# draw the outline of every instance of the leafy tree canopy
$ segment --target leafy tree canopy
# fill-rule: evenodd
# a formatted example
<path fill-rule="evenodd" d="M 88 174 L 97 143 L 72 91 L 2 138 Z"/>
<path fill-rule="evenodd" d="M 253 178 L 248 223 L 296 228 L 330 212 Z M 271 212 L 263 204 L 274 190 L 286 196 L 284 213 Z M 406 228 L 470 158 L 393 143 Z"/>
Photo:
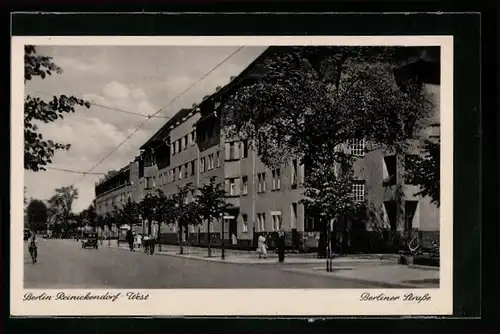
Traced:
<path fill-rule="evenodd" d="M 47 219 L 48 215 L 47 211 L 47 207 L 44 202 L 40 200 L 35 199 L 30 201 L 27 208 L 27 214 L 29 226 L 33 229 L 38 230 L 47 223 Z"/>
<path fill-rule="evenodd" d="M 424 150 L 423 154 L 409 157 L 410 162 L 407 166 L 408 169 L 406 174 L 407 182 L 412 184 L 416 184 L 420 186 L 420 191 L 415 195 L 425 196 L 429 196 L 432 202 L 438 206 L 440 205 L 440 143 L 427 140 L 424 145 Z"/>
<path fill-rule="evenodd" d="M 322 164 L 336 162 L 338 155 L 331 149 L 352 139 L 364 137 L 369 142 L 387 148 L 404 144 L 406 139 L 412 138 L 418 126 L 418 120 L 427 116 L 432 109 L 432 103 L 417 76 L 398 78 L 394 75 L 394 68 L 421 53 L 421 49 L 393 47 L 278 47 L 263 60 L 261 78 L 238 88 L 223 107 L 223 120 L 228 129 L 228 135 L 253 139 L 262 161 L 269 166 L 282 164 L 294 156 L 301 156 L 304 162 L 313 167 L 315 163 Z"/>

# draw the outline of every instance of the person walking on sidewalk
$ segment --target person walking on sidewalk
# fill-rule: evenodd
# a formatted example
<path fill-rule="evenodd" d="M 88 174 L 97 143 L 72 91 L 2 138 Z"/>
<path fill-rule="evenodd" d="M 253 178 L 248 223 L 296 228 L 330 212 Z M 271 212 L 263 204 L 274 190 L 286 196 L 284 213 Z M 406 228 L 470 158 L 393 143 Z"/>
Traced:
<path fill-rule="evenodd" d="M 151 235 L 149 235 L 149 246 L 150 254 L 153 255 L 155 250 L 155 238 Z"/>
<path fill-rule="evenodd" d="M 259 255 L 259 259 L 263 258 L 261 257 L 267 258 L 267 239 L 265 235 L 266 234 L 261 234 L 258 239 L 258 246 L 257 251 Z"/>
<path fill-rule="evenodd" d="M 283 263 L 284 262 L 285 252 L 285 234 L 282 228 L 278 231 L 278 235 L 277 246 L 279 263 Z"/>
<path fill-rule="evenodd" d="M 127 230 L 126 235 L 126 239 L 128 243 L 130 251 L 134 251 L 134 238 L 133 233 L 131 228 Z"/>
<path fill-rule="evenodd" d="M 37 263 L 37 241 L 35 232 L 32 232 L 32 233 L 29 239 L 28 240 L 28 247 L 30 255 L 31 255 L 32 261 L 33 264 Z"/>

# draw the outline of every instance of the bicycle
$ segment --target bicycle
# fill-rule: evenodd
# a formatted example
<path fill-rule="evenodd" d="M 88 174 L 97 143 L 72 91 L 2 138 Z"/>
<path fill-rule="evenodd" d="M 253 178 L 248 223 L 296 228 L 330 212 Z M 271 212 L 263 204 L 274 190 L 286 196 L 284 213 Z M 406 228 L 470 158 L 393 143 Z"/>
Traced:
<path fill-rule="evenodd" d="M 414 256 L 420 253 L 420 244 L 418 239 L 415 235 L 408 244 L 408 248 L 411 254 Z"/>

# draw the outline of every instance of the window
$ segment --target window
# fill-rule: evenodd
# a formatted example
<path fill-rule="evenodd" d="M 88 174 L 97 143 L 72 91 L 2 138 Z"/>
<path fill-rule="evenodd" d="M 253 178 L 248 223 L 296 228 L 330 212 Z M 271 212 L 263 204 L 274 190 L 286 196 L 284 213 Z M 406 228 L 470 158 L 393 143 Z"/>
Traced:
<path fill-rule="evenodd" d="M 184 136 L 183 140 L 183 144 L 184 150 L 187 150 L 188 146 L 188 135 Z"/>
<path fill-rule="evenodd" d="M 195 162 L 194 160 L 190 162 L 190 165 L 191 175 L 195 175 Z"/>
<path fill-rule="evenodd" d="M 242 214 L 242 232 L 244 233 L 248 233 L 248 218 L 246 214 Z"/>
<path fill-rule="evenodd" d="M 230 158 L 229 158 L 230 160 L 235 159 L 235 144 L 236 143 L 232 142 L 230 144 L 229 142 L 230 148 Z"/>
<path fill-rule="evenodd" d="M 182 171 L 182 166 L 179 166 L 178 169 L 178 179 L 181 180 L 182 178 L 182 174 L 183 176 Z"/>
<path fill-rule="evenodd" d="M 273 213 L 272 216 L 272 229 L 275 231 L 279 230 L 281 227 L 281 213 Z"/>
<path fill-rule="evenodd" d="M 353 192 L 354 200 L 357 201 L 361 202 L 364 201 L 365 186 L 363 182 L 355 181 L 353 184 Z"/>
<path fill-rule="evenodd" d="M 315 228 L 315 219 L 312 217 L 308 217 L 306 221 L 306 225 L 305 230 L 308 231 L 313 231 Z"/>
<path fill-rule="evenodd" d="M 292 203 L 291 210 L 291 228 L 293 229 L 297 227 L 297 219 L 298 215 L 297 210 L 297 203 Z"/>
<path fill-rule="evenodd" d="M 265 192 L 266 190 L 265 172 L 258 174 L 258 192 Z"/>
<path fill-rule="evenodd" d="M 206 172 L 205 171 L 205 157 L 204 157 L 200 159 L 200 173 Z"/>
<path fill-rule="evenodd" d="M 349 140 L 349 146 L 350 154 L 354 155 L 355 156 L 364 156 L 365 152 L 365 142 L 364 138 L 362 139 L 355 139 Z"/>
<path fill-rule="evenodd" d="M 226 192 L 230 195 L 228 196 L 233 196 L 238 195 L 236 185 L 236 180 L 235 178 L 231 178 L 226 180 L 226 185 L 227 187 Z"/>
<path fill-rule="evenodd" d="M 238 155 L 238 146 L 236 142 L 230 142 L 225 144 L 225 151 L 226 155 L 225 156 L 225 160 L 235 160 L 239 158 Z"/>
<path fill-rule="evenodd" d="M 163 174 L 160 174 L 159 177 L 159 185 L 163 185 Z"/>
<path fill-rule="evenodd" d="M 220 151 L 217 151 L 216 154 L 216 165 L 218 169 L 220 166 Z"/>
<path fill-rule="evenodd" d="M 260 232 L 262 231 L 261 226 L 261 215 L 259 212 L 257 215 L 257 222 L 256 229 L 259 233 Z"/>
<path fill-rule="evenodd" d="M 243 186 L 242 190 L 242 194 L 246 195 L 247 193 L 248 195 L 248 177 L 246 176 L 245 175 L 242 179 L 242 186 Z"/>
<path fill-rule="evenodd" d="M 211 153 L 208 157 L 208 168 L 206 169 L 210 170 L 214 169 L 214 155 L 212 154 Z"/>
<path fill-rule="evenodd" d="M 297 159 L 293 159 L 295 160 L 292 160 L 292 167 L 291 184 L 293 185 L 297 185 L 298 173 L 298 163 Z"/>
<path fill-rule="evenodd" d="M 397 166 L 397 159 L 396 155 L 391 155 L 387 156 L 384 156 L 383 159 L 383 181 L 384 185 L 392 185 L 396 184 Z"/>
<path fill-rule="evenodd" d="M 259 229 L 260 231 L 264 231 L 266 230 L 265 225 L 265 214 L 263 213 L 261 214 L 260 215 L 260 225 Z"/>
<path fill-rule="evenodd" d="M 196 141 L 196 131 L 194 131 L 190 134 L 192 134 L 192 145 L 195 145 Z"/>
<path fill-rule="evenodd" d="M 279 190 L 281 185 L 280 169 L 274 169 L 276 170 L 272 170 L 272 190 Z"/>
<path fill-rule="evenodd" d="M 184 178 L 187 178 L 189 174 L 189 166 L 187 162 L 184 166 Z"/>
<path fill-rule="evenodd" d="M 242 158 L 247 158 L 248 156 L 248 142 L 249 141 L 245 140 L 241 142 L 241 152 Z"/>

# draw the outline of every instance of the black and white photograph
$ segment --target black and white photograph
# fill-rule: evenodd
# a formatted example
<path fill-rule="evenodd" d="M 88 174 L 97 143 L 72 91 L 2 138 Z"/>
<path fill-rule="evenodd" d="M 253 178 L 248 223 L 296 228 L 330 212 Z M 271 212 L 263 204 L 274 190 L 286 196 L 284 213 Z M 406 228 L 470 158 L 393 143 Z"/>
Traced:
<path fill-rule="evenodd" d="M 332 313 L 359 306 L 358 314 L 396 311 L 402 307 L 416 307 L 412 312 L 439 311 L 439 302 L 451 306 L 452 264 L 452 107 L 445 97 L 443 67 L 452 66 L 452 42 L 445 37 L 413 38 L 370 37 L 349 42 L 349 37 L 286 39 L 281 43 L 266 44 L 266 38 L 216 38 L 197 45 L 186 36 L 184 44 L 175 39 L 122 38 L 121 42 L 107 38 L 13 38 L 13 66 L 20 91 L 13 93 L 13 116 L 22 145 L 12 144 L 19 157 L 16 170 L 19 190 L 23 187 L 23 211 L 16 216 L 25 222 L 13 224 L 11 245 L 21 252 L 12 256 L 20 303 L 31 312 L 41 312 L 39 303 L 62 299 L 54 313 L 63 314 L 76 295 L 107 294 L 71 308 L 87 308 L 86 313 L 122 308 L 139 309 L 162 303 L 160 295 L 197 299 L 198 294 L 209 290 L 213 299 L 226 299 L 216 291 L 232 294 L 236 313 L 246 298 L 255 298 L 270 305 L 299 304 L 298 309 L 324 294 Z M 284 292 L 314 293 L 308 300 L 284 296 Z M 175 304 L 154 312 L 173 312 Z M 203 305 L 185 304 L 197 313 Z M 113 300 L 124 297 L 128 303 Z"/>

